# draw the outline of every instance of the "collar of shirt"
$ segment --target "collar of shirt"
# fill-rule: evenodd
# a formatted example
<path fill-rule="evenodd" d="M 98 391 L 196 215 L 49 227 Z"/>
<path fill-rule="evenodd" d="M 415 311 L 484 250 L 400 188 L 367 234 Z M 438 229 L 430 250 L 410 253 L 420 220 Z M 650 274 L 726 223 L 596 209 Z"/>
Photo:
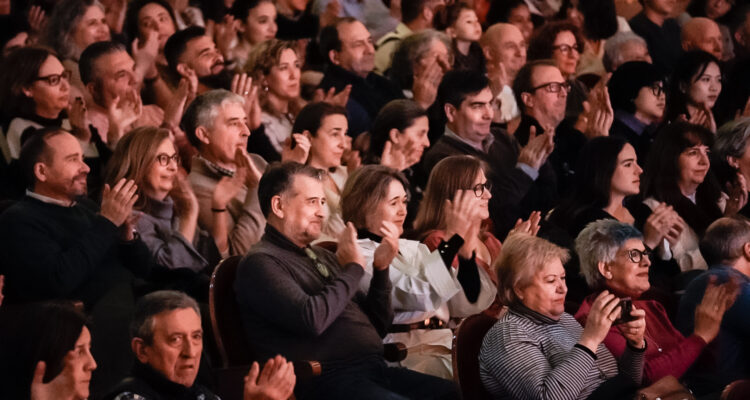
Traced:
<path fill-rule="evenodd" d="M 358 229 L 357 232 L 357 237 L 361 239 L 369 239 L 377 243 L 379 243 L 382 241 L 382 237 L 378 235 L 373 233 L 366 229 Z"/>
<path fill-rule="evenodd" d="M 278 230 L 269 224 L 266 224 L 264 239 L 273 244 L 281 248 L 295 253 L 305 257 L 309 257 L 305 251 L 306 248 L 309 248 L 309 245 L 304 247 L 299 247 Z"/>
<path fill-rule="evenodd" d="M 68 207 L 72 207 L 76 205 L 76 201 L 67 202 L 39 194 L 31 191 L 27 189 L 26 191 L 26 195 L 42 202 L 68 208 Z"/>
<path fill-rule="evenodd" d="M 203 161 L 206 165 L 208 169 L 217 174 L 224 176 L 233 177 L 236 171 L 222 167 L 206 159 L 200 155 L 198 155 L 198 158 Z"/>
<path fill-rule="evenodd" d="M 645 130 L 647 126 L 646 124 L 636 118 L 634 115 L 618 109 L 615 113 L 615 117 L 632 130 L 639 136 L 641 136 Z"/>
<path fill-rule="evenodd" d="M 527 318 L 538 324 L 546 325 L 557 324 L 559 321 L 538 312 L 529 308 L 519 301 L 517 301 L 509 306 L 509 311 L 513 312 L 516 314 Z"/>
<path fill-rule="evenodd" d="M 484 153 L 487 153 L 490 147 L 494 140 L 492 133 L 488 135 L 479 147 L 472 143 L 459 136 L 454 132 L 446 125 L 444 135 L 457 140 L 468 145 L 477 150 Z"/>

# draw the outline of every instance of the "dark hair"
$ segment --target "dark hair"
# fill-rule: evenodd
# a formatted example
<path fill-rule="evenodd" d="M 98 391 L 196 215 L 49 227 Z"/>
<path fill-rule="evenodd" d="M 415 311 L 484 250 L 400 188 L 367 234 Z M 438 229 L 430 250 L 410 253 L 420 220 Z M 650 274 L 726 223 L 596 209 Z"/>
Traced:
<path fill-rule="evenodd" d="M 177 66 L 179 63 L 179 59 L 186 50 L 187 43 L 195 39 L 206 35 L 206 32 L 204 28 L 197 26 L 192 26 L 176 32 L 171 36 L 168 39 L 164 47 L 164 54 L 167 61 L 168 69 L 171 74 L 176 75 L 177 73 Z"/>
<path fill-rule="evenodd" d="M 536 68 L 544 66 L 558 68 L 556 63 L 552 60 L 546 59 L 538 60 L 527 62 L 518 72 L 512 85 L 512 89 L 518 106 L 521 111 L 525 111 L 525 106 L 521 96 L 524 93 L 531 93 L 533 88 L 532 78 Z"/>
<path fill-rule="evenodd" d="M 365 165 L 349 176 L 341 195 L 341 210 L 343 220 L 354 224 L 357 229 L 365 228 L 367 215 L 373 213 L 378 204 L 386 198 L 389 184 L 395 180 L 401 183 L 408 197 L 409 189 L 409 182 L 402 173 L 392 168 L 381 165 Z"/>
<path fill-rule="evenodd" d="M 0 51 L 4 48 L 11 39 L 15 38 L 18 34 L 31 31 L 28 21 L 24 18 L 20 18 L 15 15 L 4 15 L 0 17 Z"/>
<path fill-rule="evenodd" d="M 402 22 L 406 24 L 413 21 L 417 19 L 422 12 L 424 8 L 428 6 L 429 3 L 435 0 L 408 0 L 401 2 L 401 10 Z"/>
<path fill-rule="evenodd" d="M 517 8 L 522 6 L 529 7 L 524 0 L 493 0 L 487 13 L 485 20 L 485 25 L 488 27 L 497 23 L 508 23 L 511 12 Z"/>
<path fill-rule="evenodd" d="M 322 29 L 319 36 L 319 42 L 320 50 L 324 60 L 328 63 L 330 63 L 330 59 L 329 54 L 331 50 L 340 51 L 342 47 L 342 42 L 339 36 L 338 27 L 343 24 L 349 24 L 359 22 L 356 18 L 350 17 L 344 17 L 342 18 L 338 18 L 335 23 L 324 27 Z"/>
<path fill-rule="evenodd" d="M 706 14 L 706 7 L 709 0 L 691 0 L 687 6 L 686 11 L 692 18 L 699 17 L 704 17 L 708 18 Z M 726 24 L 731 21 L 731 18 L 734 14 L 735 8 L 738 5 L 733 4 L 727 12 L 727 13 L 719 17 L 715 21 L 721 24 Z"/>
<path fill-rule="evenodd" d="M 312 136 L 317 136 L 317 132 L 325 118 L 331 115 L 342 115 L 347 116 L 346 109 L 340 106 L 334 105 L 324 102 L 315 102 L 308 104 L 300 111 L 295 120 L 292 130 L 292 132 L 301 133 L 306 130 L 309 131 Z"/>
<path fill-rule="evenodd" d="M 449 38 L 444 33 L 431 29 L 426 29 L 408 36 L 401 41 L 398 46 L 393 55 L 391 67 L 387 72 L 387 76 L 398 85 L 400 89 L 407 89 L 411 90 L 413 83 L 415 66 L 428 51 L 434 41 L 441 41 L 447 48 L 450 60 L 448 61 L 450 65 L 453 65 L 453 55 L 452 44 Z"/>
<path fill-rule="evenodd" d="M 9 119 L 21 115 L 34 115 L 36 106 L 34 100 L 23 93 L 23 89 L 32 85 L 37 79 L 41 66 L 50 56 L 54 56 L 49 50 L 33 47 L 25 47 L 17 49 L 10 53 L 3 63 L 0 69 L 0 109 Z"/>
<path fill-rule="evenodd" d="M 397 99 L 388 103 L 380 110 L 372 123 L 370 131 L 370 142 L 369 149 L 364 161 L 365 163 L 370 164 L 379 163 L 385 144 L 390 138 L 390 130 L 396 129 L 402 132 L 409 127 L 413 125 L 416 119 L 428 116 L 427 111 L 422 108 L 419 104 L 412 100 L 402 99 Z"/>
<path fill-rule="evenodd" d="M 235 0 L 232 6 L 229 11 L 229 14 L 233 16 L 236 19 L 240 20 L 244 24 L 251 10 L 255 9 L 259 4 L 266 2 L 273 3 L 273 0 Z"/>
<path fill-rule="evenodd" d="M 688 199 L 683 196 L 677 184 L 680 176 L 679 163 L 679 158 L 682 152 L 688 148 L 700 144 L 712 147 L 714 139 L 713 133 L 701 126 L 681 121 L 677 121 L 666 126 L 658 132 L 655 140 L 650 150 L 641 180 L 641 196 L 645 198 L 652 197 L 658 201 L 671 205 L 699 236 L 713 220 L 721 216 L 721 212 L 718 208 L 717 202 L 721 194 L 721 190 L 711 170 L 707 174 L 704 182 L 700 184 L 697 190 L 695 205 Z"/>
<path fill-rule="evenodd" d="M 574 35 L 577 47 L 583 52 L 584 42 L 577 27 L 571 23 L 566 21 L 557 21 L 548 23 L 542 26 L 534 33 L 530 39 L 527 52 L 527 60 L 532 61 L 542 59 L 552 59 L 554 51 L 554 43 L 556 39 L 561 32 L 569 31 Z"/>
<path fill-rule="evenodd" d="M 444 75 L 438 87 L 436 100 L 441 110 L 445 104 L 450 104 L 457 108 L 465 101 L 468 96 L 476 94 L 489 87 L 490 83 L 485 74 L 472 70 L 451 70 Z"/>
<path fill-rule="evenodd" d="M 433 25 L 434 29 L 443 31 L 455 24 L 463 10 L 475 11 L 474 9 L 466 3 L 461 1 L 449 5 L 439 6 L 435 11 L 433 19 Z"/>
<path fill-rule="evenodd" d="M 608 83 L 609 93 L 613 110 L 621 110 L 631 114 L 635 114 L 636 108 L 634 100 L 638 97 L 640 90 L 644 87 L 649 87 L 656 83 L 664 81 L 663 75 L 658 68 L 647 62 L 641 61 L 632 61 L 623 64 L 613 73 Z"/>
<path fill-rule="evenodd" d="M 97 42 L 90 45 L 82 52 L 79 61 L 79 68 L 81 79 L 84 85 L 96 80 L 96 76 L 94 70 L 94 65 L 100 57 L 110 54 L 123 51 L 127 51 L 124 45 L 118 42 L 112 41 L 104 41 L 102 42 Z"/>
<path fill-rule="evenodd" d="M 316 168 L 294 162 L 276 162 L 267 167 L 258 185 L 258 196 L 260 207 L 264 217 L 268 218 L 271 211 L 271 199 L 275 196 L 282 194 L 289 190 L 293 182 L 294 176 L 299 175 L 307 176 L 315 179 L 322 180 L 323 171 Z"/>
<path fill-rule="evenodd" d="M 583 213 L 591 209 L 601 209 L 606 207 L 610 201 L 611 186 L 612 178 L 616 169 L 618 156 L 627 143 L 623 138 L 608 136 L 610 137 L 599 137 L 589 140 L 581 151 L 574 179 L 574 188 L 555 210 L 550 220 L 560 227 L 567 227 L 576 230 L 584 228 L 572 226 Z"/>
<path fill-rule="evenodd" d="M 52 148 L 48 146 L 47 141 L 52 137 L 68 132 L 56 127 L 45 128 L 35 131 L 29 135 L 24 136 L 22 146 L 19 155 L 19 167 L 28 189 L 33 190 L 36 182 L 36 176 L 34 170 L 34 166 L 39 162 L 49 162 Z"/>
<path fill-rule="evenodd" d="M 140 338 L 148 345 L 152 344 L 153 340 L 154 326 L 154 316 L 166 311 L 170 311 L 189 308 L 194 310 L 199 317 L 201 315 L 199 306 L 195 300 L 183 292 L 168 290 L 160 290 L 146 295 L 139 299 L 135 306 L 134 314 L 129 327 L 130 338 Z"/>
<path fill-rule="evenodd" d="M 709 53 L 699 50 L 685 52 L 677 63 L 669 80 L 669 84 L 667 90 L 667 102 L 665 112 L 665 121 L 674 121 L 681 115 L 688 113 L 687 105 L 689 101 L 689 96 L 690 86 L 697 81 L 711 63 L 715 64 L 721 69 L 721 65 L 718 59 Z"/>
<path fill-rule="evenodd" d="M 606 39 L 617 33 L 618 28 L 617 15 L 614 2 L 613 0 L 579 0 L 577 9 L 583 16 L 583 32 L 590 40 L 597 40 Z M 564 0 L 556 16 L 560 20 L 567 20 L 567 11 L 574 7 L 572 0 Z"/>
<path fill-rule="evenodd" d="M 0 311 L 0 357 L 3 361 L 0 366 L 0 399 L 29 399 L 31 384 L 38 361 L 44 361 L 46 366 L 43 382 L 48 383 L 64 370 L 64 360 L 68 352 L 74 349 L 75 345 L 81 334 L 84 326 L 88 326 L 85 316 L 68 303 L 59 302 L 31 303 L 15 305 L 4 305 Z"/>
<path fill-rule="evenodd" d="M 175 18 L 175 12 L 169 3 L 164 0 L 133 0 L 127 5 L 126 18 L 125 17 L 124 32 L 130 42 L 140 37 L 140 33 L 138 16 L 142 8 L 149 4 L 154 3 L 164 8 L 169 15 L 175 30 L 177 30 L 177 24 Z M 146 38 L 141 38 L 141 43 L 144 39 Z"/>

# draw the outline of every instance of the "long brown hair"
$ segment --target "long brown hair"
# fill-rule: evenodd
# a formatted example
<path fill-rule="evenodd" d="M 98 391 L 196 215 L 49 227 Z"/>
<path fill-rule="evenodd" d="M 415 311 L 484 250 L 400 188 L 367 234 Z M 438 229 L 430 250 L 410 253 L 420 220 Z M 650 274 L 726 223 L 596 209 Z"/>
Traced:
<path fill-rule="evenodd" d="M 423 239 L 429 231 L 437 229 L 444 229 L 446 225 L 445 216 L 445 200 L 453 200 L 457 191 L 469 189 L 473 184 L 476 177 L 480 170 L 484 172 L 484 168 L 480 160 L 472 156 L 463 155 L 447 157 L 436 164 L 429 177 L 424 196 L 420 204 L 414 224 L 414 230 L 418 239 Z"/>
<path fill-rule="evenodd" d="M 124 135 L 118 143 L 107 165 L 104 181 L 112 187 L 121 179 L 133 179 L 138 186 L 137 193 L 139 197 L 133 209 L 142 210 L 146 202 L 146 197 L 143 191 L 146 177 L 149 172 L 152 163 L 155 162 L 157 149 L 163 140 L 171 138 L 168 130 L 151 126 L 137 128 Z"/>

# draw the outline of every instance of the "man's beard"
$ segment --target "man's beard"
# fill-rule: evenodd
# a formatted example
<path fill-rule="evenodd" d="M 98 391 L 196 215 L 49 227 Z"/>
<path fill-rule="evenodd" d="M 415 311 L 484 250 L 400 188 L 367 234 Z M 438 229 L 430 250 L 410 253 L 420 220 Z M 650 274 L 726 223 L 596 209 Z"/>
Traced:
<path fill-rule="evenodd" d="M 234 76 L 234 72 L 231 70 L 226 68 L 220 72 L 216 74 L 198 78 L 199 82 L 207 87 L 211 89 L 223 89 L 230 90 L 232 80 Z"/>

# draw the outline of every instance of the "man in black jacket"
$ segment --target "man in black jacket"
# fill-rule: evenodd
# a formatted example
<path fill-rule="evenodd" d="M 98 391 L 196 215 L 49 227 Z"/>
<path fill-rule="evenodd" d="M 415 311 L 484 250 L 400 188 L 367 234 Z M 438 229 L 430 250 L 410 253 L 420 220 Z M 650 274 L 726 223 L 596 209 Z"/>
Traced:
<path fill-rule="evenodd" d="M 282 163 L 268 168 L 259 183 L 259 198 L 262 210 L 267 219 L 266 233 L 244 258 L 238 267 L 235 289 L 246 334 L 256 353 L 262 359 L 282 354 L 291 359 L 321 361 L 322 375 L 305 382 L 298 382 L 295 393 L 299 399 L 355 399 L 412 398 L 457 398 L 458 394 L 452 382 L 401 368 L 389 368 L 384 362 L 382 337 L 386 334 L 393 318 L 389 265 L 398 250 L 385 241 L 376 249 L 376 256 L 383 263 L 373 263 L 373 276 L 367 294 L 359 291 L 359 284 L 364 274 L 364 259 L 358 245 L 355 227 L 350 222 L 341 237 L 335 254 L 320 247 L 310 245 L 320 234 L 326 211 L 321 171 L 295 163 Z"/>
<path fill-rule="evenodd" d="M 83 161 L 83 154 L 79 141 L 72 135 L 62 130 L 49 130 L 34 134 L 25 144 L 20 155 L 20 165 L 29 185 L 24 198 L 6 210 L 0 217 L 0 252 L 3 256 L 0 273 L 5 275 L 5 295 L 8 303 L 63 299 L 81 301 L 94 320 L 92 333 L 97 339 L 93 351 L 99 365 L 93 376 L 92 389 L 94 393 L 108 387 L 120 380 L 127 372 L 131 358 L 127 350 L 127 326 L 134 302 L 134 276 L 144 276 L 149 272 L 151 261 L 149 250 L 134 231 L 135 221 L 132 217 L 132 206 L 137 199 L 135 182 L 122 180 L 112 187 L 105 186 L 100 210 L 88 206 L 82 198 L 87 192 L 86 180 L 89 168 Z"/>

